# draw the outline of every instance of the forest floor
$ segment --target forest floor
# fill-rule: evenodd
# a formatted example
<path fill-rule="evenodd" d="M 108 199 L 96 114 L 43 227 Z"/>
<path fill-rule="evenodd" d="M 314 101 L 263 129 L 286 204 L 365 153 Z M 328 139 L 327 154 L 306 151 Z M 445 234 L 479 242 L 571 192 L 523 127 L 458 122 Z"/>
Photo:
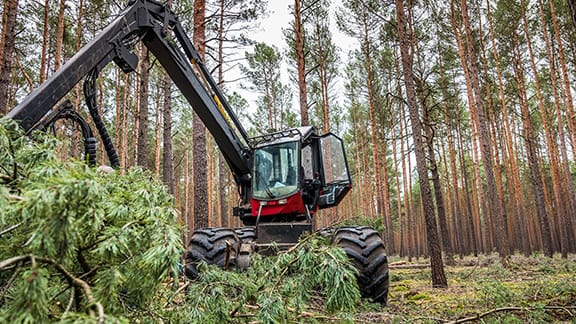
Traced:
<path fill-rule="evenodd" d="M 418 265 L 424 265 L 428 261 L 423 259 L 408 263 L 396 258 L 390 258 L 390 290 L 387 308 L 372 304 L 362 305 L 362 309 L 354 318 L 354 322 L 361 323 L 463 323 L 470 322 L 493 323 L 549 323 L 553 322 L 576 323 L 576 256 L 570 255 L 568 259 L 562 259 L 558 256 L 552 259 L 536 256 L 527 257 L 516 255 L 511 258 L 511 264 L 509 268 L 502 267 L 497 256 L 481 256 L 477 258 L 456 259 L 456 265 L 445 267 L 449 287 L 445 289 L 432 289 L 429 268 L 418 268 Z"/>

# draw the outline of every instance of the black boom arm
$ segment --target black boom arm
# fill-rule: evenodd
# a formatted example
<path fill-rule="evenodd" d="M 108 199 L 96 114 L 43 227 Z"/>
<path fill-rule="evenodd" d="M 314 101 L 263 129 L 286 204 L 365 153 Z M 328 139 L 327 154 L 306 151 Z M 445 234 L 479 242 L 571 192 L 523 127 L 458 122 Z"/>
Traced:
<path fill-rule="evenodd" d="M 94 39 L 85 46 L 52 76 L 29 95 L 15 108 L 7 116 L 20 122 L 26 132 L 36 129 L 57 103 L 68 94 L 79 81 L 88 76 L 99 71 L 112 60 L 125 72 L 133 72 L 137 66 L 138 58 L 131 52 L 135 44 L 142 41 L 158 60 L 213 136 L 234 175 L 235 180 L 244 191 L 249 190 L 250 158 L 251 153 L 246 132 L 233 112 L 203 63 L 175 14 L 163 4 L 152 0 L 136 0 L 130 2 L 129 6 Z"/>

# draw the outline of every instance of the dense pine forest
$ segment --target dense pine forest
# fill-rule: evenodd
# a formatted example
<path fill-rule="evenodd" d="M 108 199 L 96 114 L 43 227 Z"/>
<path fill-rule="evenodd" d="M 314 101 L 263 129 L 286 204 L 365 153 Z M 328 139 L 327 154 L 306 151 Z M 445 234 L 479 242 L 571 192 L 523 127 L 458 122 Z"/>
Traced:
<path fill-rule="evenodd" d="M 573 0 L 451 0 L 447 1 L 305 0 L 286 1 L 292 20 L 282 28 L 283 47 L 258 42 L 250 37 L 272 13 L 266 0 L 169 0 L 162 4 L 177 13 L 196 49 L 250 137 L 294 127 L 313 125 L 323 133 L 332 132 L 343 138 L 354 189 L 338 207 L 319 211 L 314 220 L 317 229 L 355 223 L 371 225 L 381 233 L 391 262 L 391 309 L 400 317 L 369 317 L 378 311 L 372 303 L 355 307 L 361 298 L 345 278 L 354 274 L 339 251 L 324 247 L 315 253 L 316 262 L 302 257 L 257 260 L 250 280 L 212 268 L 200 282 L 178 285 L 179 241 L 186 241 L 196 228 L 243 226 L 231 212 L 238 203 L 238 188 L 216 142 L 150 51 L 140 43 L 133 48 L 139 60 L 135 73 L 126 74 L 114 63 L 107 66 L 96 81 L 97 103 L 118 154 L 119 167 L 111 176 L 84 166 L 80 131 L 73 122 L 59 122 L 52 130 L 58 139 L 41 136 L 32 143 L 5 117 L 0 128 L 0 246 L 13 252 L 0 253 L 0 319 L 15 321 L 51 320 L 109 322 L 139 319 L 176 321 L 349 321 L 354 322 L 411 321 L 397 314 L 419 315 L 411 308 L 433 298 L 434 292 L 412 292 L 432 283 L 432 288 L 453 287 L 452 277 L 460 283 L 479 275 L 472 270 L 444 270 L 444 266 L 464 265 L 483 258 L 496 267 L 489 282 L 474 289 L 488 299 L 474 299 L 474 305 L 505 307 L 507 301 L 521 303 L 530 285 L 498 286 L 518 269 L 531 274 L 558 272 L 573 280 L 576 245 L 576 119 L 573 94 L 576 71 L 576 15 Z M 0 10 L 0 117 L 5 116 L 103 30 L 128 4 L 116 1 L 39 1 L 5 0 Z M 560 303 L 525 304 L 505 312 L 524 312 L 539 308 L 541 317 L 521 317 L 529 322 L 574 319 L 569 300 L 576 295 L 575 285 L 554 287 L 555 278 L 540 278 L 544 291 L 534 292 L 552 300 L 556 292 Z M 343 291 L 329 285 L 319 295 L 294 293 L 300 281 L 309 289 L 328 284 L 335 275 L 345 283 Z M 76 111 L 93 124 L 85 106 L 81 83 L 67 96 Z M 284 274 L 291 284 L 288 296 L 256 278 Z M 464 311 L 439 312 L 418 320 L 435 322 L 470 315 Z M 335 267 L 316 273 L 319 279 L 293 274 L 335 259 Z M 182 306 L 179 294 L 192 287 L 209 295 Z M 6 302 L 7 296 L 25 296 L 30 292 L 43 301 L 35 305 Z M 13 282 L 18 276 L 43 277 L 43 281 L 11 291 Z M 65 277 L 61 286 L 50 286 L 48 270 L 34 268 L 41 263 Z M 66 317 L 76 301 L 88 300 L 89 312 Z M 97 147 L 97 165 L 110 165 L 101 139 Z M 298 254 L 321 245 L 321 237 L 299 244 Z M 335 33 L 355 40 L 352 48 L 339 48 Z M 94 215 L 94 219 L 69 220 L 82 212 L 71 212 L 71 205 Z M 425 265 L 425 282 L 404 263 Z M 58 208 L 67 211 L 44 222 L 31 215 L 47 215 Z M 228 282 L 234 292 L 225 296 L 213 282 Z M 210 302 L 222 309 L 203 318 L 200 310 L 211 309 Z M 83 277 L 67 271 L 79 259 Z M 286 309 L 262 309 L 284 299 Z M 125 205 L 133 206 L 140 218 L 132 221 Z M 160 293 L 160 302 L 146 313 L 146 305 Z M 95 194 L 110 199 L 103 206 L 93 199 Z M 106 239 L 91 234 L 92 229 L 102 229 Z M 137 277 L 141 267 L 152 269 L 149 274 Z M 129 237 L 147 235 L 157 243 Z M 28 248 L 38 249 L 43 257 L 35 258 Z M 178 293 L 171 295 L 162 290 L 171 286 Z M 302 310 L 301 302 L 310 302 L 315 306 Z M 30 263 L 35 266 L 19 271 L 19 265 Z M 190 318 L 173 315 L 185 309 Z M 270 299 L 260 300 L 262 292 L 270 292 Z M 128 254 L 130 262 L 114 264 Z M 87 286 L 91 279 L 97 283 L 93 291 Z M 9 317 L 26 308 L 21 318 Z M 546 307 L 557 313 L 548 318 Z M 61 232 L 61 238 L 43 238 Z M 156 227 L 167 235 L 153 234 Z M 171 282 L 159 278 L 168 273 Z M 85 260 L 81 250 L 94 259 Z M 103 307 L 98 300 L 111 300 Z"/>

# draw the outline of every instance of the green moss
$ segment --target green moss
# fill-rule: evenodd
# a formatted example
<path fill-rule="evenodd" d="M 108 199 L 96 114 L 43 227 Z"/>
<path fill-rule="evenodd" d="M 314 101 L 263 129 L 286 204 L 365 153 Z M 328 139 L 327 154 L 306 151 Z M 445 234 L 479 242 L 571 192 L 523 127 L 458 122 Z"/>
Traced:
<path fill-rule="evenodd" d="M 392 286 L 392 291 L 398 292 L 402 292 L 409 291 L 410 289 L 409 285 L 401 284 L 393 287 Z"/>
<path fill-rule="evenodd" d="M 412 301 L 425 300 L 430 300 L 431 298 L 427 294 L 421 293 L 417 293 L 419 294 L 412 295 L 408 297 L 408 300 Z"/>

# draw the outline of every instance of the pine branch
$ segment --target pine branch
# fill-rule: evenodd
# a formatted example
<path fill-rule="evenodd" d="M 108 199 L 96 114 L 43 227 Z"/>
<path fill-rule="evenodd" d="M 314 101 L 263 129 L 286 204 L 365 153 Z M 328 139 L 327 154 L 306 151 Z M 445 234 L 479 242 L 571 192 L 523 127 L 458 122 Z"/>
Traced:
<path fill-rule="evenodd" d="M 93 305 L 96 309 L 98 313 L 98 323 L 104 323 L 104 312 L 103 307 L 100 302 L 97 302 L 93 296 L 91 289 L 87 282 L 81 279 L 74 276 L 69 272 L 60 264 L 51 259 L 45 258 L 38 258 L 39 261 L 50 264 L 54 265 L 58 271 L 64 275 L 71 284 L 77 287 L 82 289 L 88 301 L 89 305 Z"/>
<path fill-rule="evenodd" d="M 95 299 L 91 289 L 87 282 L 73 275 L 60 264 L 50 258 L 37 257 L 33 255 L 21 255 L 6 259 L 0 262 L 0 271 L 15 263 L 23 261 L 30 261 L 34 268 L 37 261 L 52 265 L 66 278 L 71 285 L 82 289 L 88 301 L 88 305 L 95 307 L 98 314 L 98 323 L 104 323 L 104 310 L 102 304 Z"/>

